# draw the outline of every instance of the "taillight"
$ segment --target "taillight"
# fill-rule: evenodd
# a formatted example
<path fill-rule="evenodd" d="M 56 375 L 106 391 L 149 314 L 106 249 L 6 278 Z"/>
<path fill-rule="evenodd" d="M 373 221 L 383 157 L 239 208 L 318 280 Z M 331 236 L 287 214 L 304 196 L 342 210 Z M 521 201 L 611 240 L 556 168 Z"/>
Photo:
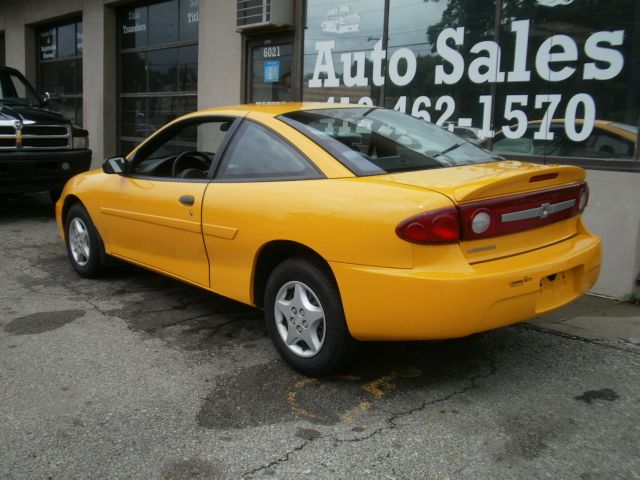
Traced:
<path fill-rule="evenodd" d="M 527 230 L 570 218 L 582 212 L 586 206 L 588 199 L 588 186 L 583 182 L 572 186 L 541 190 L 533 192 L 494 199 L 465 203 L 458 207 L 461 215 L 462 239 L 471 240 L 496 236 Z"/>
<path fill-rule="evenodd" d="M 461 240 L 473 240 L 508 234 L 535 228 L 573 217 L 583 212 L 588 202 L 589 190 L 586 183 L 582 182 L 578 184 L 487 200 L 464 203 L 456 207 L 449 207 L 422 213 L 409 218 L 396 226 L 396 232 L 399 237 L 410 242 L 424 244 L 434 244 L 455 243 Z"/>
<path fill-rule="evenodd" d="M 414 216 L 400 223 L 396 228 L 396 233 L 400 238 L 414 243 L 429 244 L 433 244 L 454 243 L 460 241 L 460 218 L 457 208 L 453 207 L 449 207 L 422 213 Z"/>
<path fill-rule="evenodd" d="M 482 234 L 486 232 L 492 225 L 492 220 L 491 213 L 486 209 L 479 209 L 472 213 L 470 218 L 472 231 L 477 234 Z"/>
<path fill-rule="evenodd" d="M 584 211 L 588 203 L 589 197 L 589 189 L 588 184 L 585 183 L 583 188 L 580 193 L 579 199 L 578 208 L 581 214 Z"/>

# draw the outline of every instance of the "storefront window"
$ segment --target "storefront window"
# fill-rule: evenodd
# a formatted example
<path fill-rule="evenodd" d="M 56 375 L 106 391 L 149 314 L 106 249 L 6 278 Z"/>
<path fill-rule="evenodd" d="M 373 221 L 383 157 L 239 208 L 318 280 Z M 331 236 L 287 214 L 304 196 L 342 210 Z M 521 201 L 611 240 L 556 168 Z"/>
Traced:
<path fill-rule="evenodd" d="M 126 8 L 121 11 L 119 17 L 120 53 L 120 140 L 122 152 L 127 153 L 159 127 L 179 116 L 195 110 L 197 102 L 198 10 L 198 0 L 171 0 Z"/>
<path fill-rule="evenodd" d="M 505 156 L 516 154 L 540 156 L 549 161 L 575 162 L 589 165 L 592 161 L 633 161 L 636 157 L 635 148 L 639 115 L 637 86 L 640 70 L 638 48 L 638 8 L 629 0 L 595 0 L 586 8 L 577 2 L 556 2 L 540 1 L 527 3 L 514 0 L 503 0 L 500 33 L 503 55 L 503 70 L 514 73 L 515 80 L 498 85 L 496 100 L 496 131 L 492 149 Z"/>
<path fill-rule="evenodd" d="M 380 96 L 380 88 L 383 83 L 382 60 L 384 17 L 384 0 L 357 0 L 346 2 L 329 2 L 322 0 L 308 0 L 307 5 L 307 13 L 304 50 L 303 91 L 304 99 L 308 101 L 329 101 L 368 104 L 378 104 Z"/>
<path fill-rule="evenodd" d="M 51 98 L 49 108 L 65 115 L 78 125 L 82 125 L 82 60 L 83 34 L 81 21 L 74 21 L 58 24 L 48 25 L 38 30 L 37 35 L 38 47 L 38 89 L 40 93 L 48 92 Z"/>
<path fill-rule="evenodd" d="M 483 2 L 472 0 L 388 0 L 388 10 L 379 2 L 309 0 L 304 45 L 304 100 L 310 100 L 375 104 L 395 109 L 432 122 L 494 150 L 504 156 L 544 162 L 576 163 L 595 168 L 640 169 L 637 146 L 640 96 L 637 87 L 640 75 L 640 8 L 631 0 L 595 0 L 586 8 L 582 2 L 550 0 L 490 0 Z M 364 58 L 363 74 L 359 74 L 358 58 Z"/>
<path fill-rule="evenodd" d="M 485 1 L 481 2 L 454 0 L 418 3 L 410 0 L 391 0 L 389 12 L 388 67 L 385 82 L 385 106 L 428 120 L 444 127 L 458 126 L 480 130 L 490 131 L 490 113 L 488 101 L 491 95 L 491 81 L 495 76 L 496 49 L 491 47 L 494 37 L 495 1 Z M 490 59 L 469 63 L 467 71 L 459 60 L 471 57 L 476 50 L 483 52 Z"/>

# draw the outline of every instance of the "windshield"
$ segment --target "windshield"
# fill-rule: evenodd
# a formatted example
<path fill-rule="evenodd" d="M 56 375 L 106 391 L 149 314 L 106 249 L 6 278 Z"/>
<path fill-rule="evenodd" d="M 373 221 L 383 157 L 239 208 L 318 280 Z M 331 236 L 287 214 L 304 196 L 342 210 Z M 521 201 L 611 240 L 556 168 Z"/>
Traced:
<path fill-rule="evenodd" d="M 41 105 L 40 101 L 31 87 L 21 76 L 9 71 L 0 71 L 0 103 L 11 105 L 35 106 L 40 107 Z"/>
<path fill-rule="evenodd" d="M 308 136 L 328 151 L 355 174 L 361 176 L 429 169 L 489 162 L 499 159 L 491 153 L 444 129 L 430 123 L 393 110 L 378 108 L 361 108 L 356 107 L 297 111 L 277 117 Z"/>

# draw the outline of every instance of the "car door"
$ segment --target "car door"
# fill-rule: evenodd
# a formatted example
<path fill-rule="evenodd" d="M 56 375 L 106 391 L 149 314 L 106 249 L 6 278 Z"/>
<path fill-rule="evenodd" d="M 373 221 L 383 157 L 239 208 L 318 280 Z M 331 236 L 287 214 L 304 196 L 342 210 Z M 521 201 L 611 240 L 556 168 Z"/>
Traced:
<path fill-rule="evenodd" d="M 209 263 L 202 235 L 201 216 L 202 202 L 225 141 L 236 119 L 227 117 L 206 118 L 196 117 L 174 124 L 148 140 L 129 159 L 125 175 L 109 175 L 104 186 L 105 195 L 101 202 L 100 213 L 109 253 L 201 286 L 209 287 Z"/>
<path fill-rule="evenodd" d="M 238 128 L 225 151 L 215 177 L 207 189 L 202 212 L 204 236 L 211 267 L 211 289 L 217 293 L 249 303 L 253 300 L 249 297 L 253 263 L 258 249 L 268 240 L 276 225 L 282 224 L 282 202 L 289 203 L 310 193 L 309 183 L 325 177 L 313 163 L 287 140 L 266 126 L 246 118 Z"/>

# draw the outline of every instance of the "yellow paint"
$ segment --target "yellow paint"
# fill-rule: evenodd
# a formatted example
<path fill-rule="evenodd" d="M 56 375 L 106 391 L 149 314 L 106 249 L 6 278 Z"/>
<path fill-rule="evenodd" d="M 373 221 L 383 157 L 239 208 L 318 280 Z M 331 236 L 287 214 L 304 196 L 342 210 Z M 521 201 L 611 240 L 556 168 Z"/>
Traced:
<path fill-rule="evenodd" d="M 363 386 L 363 389 L 374 395 L 377 398 L 381 398 L 385 395 L 385 391 L 395 390 L 396 386 L 393 381 L 395 377 L 391 375 L 385 375 Z"/>
<path fill-rule="evenodd" d="M 314 378 L 305 378 L 295 383 L 295 387 L 298 388 L 303 388 L 310 385 L 318 383 L 318 379 Z"/>
<path fill-rule="evenodd" d="M 373 407 L 373 403 L 369 401 L 361 401 L 357 406 L 341 415 L 341 420 L 345 423 L 351 425 L 356 424 L 362 414 L 368 411 Z"/>
<path fill-rule="evenodd" d="M 102 237 L 107 253 L 247 304 L 256 305 L 253 284 L 256 263 L 261 251 L 269 242 L 285 240 L 306 246 L 326 260 L 336 278 L 350 334 L 361 340 L 404 340 L 453 338 L 522 321 L 564 305 L 591 288 L 597 279 L 600 263 L 600 241 L 585 229 L 580 218 L 490 240 L 497 245 L 490 255 L 466 252 L 485 245 L 481 241 L 435 246 L 414 245 L 397 237 L 394 229 L 401 221 L 418 213 L 463 202 L 583 181 L 585 172 L 578 167 L 536 165 L 518 162 L 502 162 L 357 178 L 316 144 L 274 117 L 295 109 L 324 108 L 327 104 L 280 104 L 240 106 L 205 110 L 191 114 L 185 118 L 216 116 L 248 117 L 271 128 L 292 143 L 318 166 L 326 178 L 316 180 L 233 183 L 223 182 L 179 182 L 108 175 L 96 170 L 75 176 L 67 184 L 56 207 L 57 221 L 62 234 L 62 206 L 69 195 L 75 195 L 84 204 Z M 530 176 L 557 172 L 557 178 L 531 185 Z M 393 379 L 369 386 L 375 395 L 392 387 Z M 563 283 L 543 283 L 545 277 L 568 271 Z M 185 206 L 177 201 L 183 194 L 195 197 L 194 206 Z M 525 275 L 532 280 L 516 288 L 511 286 Z"/>
<path fill-rule="evenodd" d="M 395 381 L 399 378 L 415 378 L 422 375 L 422 371 L 414 367 L 408 367 L 399 371 L 394 371 L 375 380 L 364 385 L 362 388 L 373 395 L 377 398 L 381 398 L 384 397 L 386 392 L 396 389 Z"/>
<path fill-rule="evenodd" d="M 317 414 L 306 409 L 299 404 L 298 399 L 298 392 L 293 392 L 289 391 L 287 396 L 289 405 L 293 411 L 303 416 L 311 419 L 325 422 L 330 419 L 326 416 Z"/>

